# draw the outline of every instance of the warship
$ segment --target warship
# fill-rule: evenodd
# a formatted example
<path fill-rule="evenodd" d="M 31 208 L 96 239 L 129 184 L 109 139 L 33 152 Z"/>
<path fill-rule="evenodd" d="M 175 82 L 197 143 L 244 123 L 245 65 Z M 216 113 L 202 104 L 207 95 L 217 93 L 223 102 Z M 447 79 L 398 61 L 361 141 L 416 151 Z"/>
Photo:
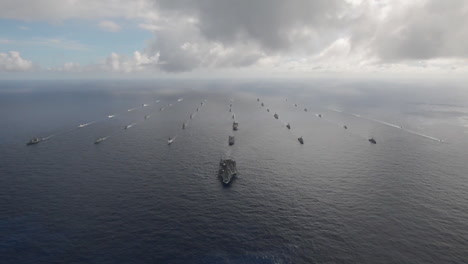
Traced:
<path fill-rule="evenodd" d="M 223 183 L 223 184 L 228 185 L 231 181 L 233 177 L 237 175 L 236 163 L 237 162 L 231 159 L 225 159 L 224 161 L 222 158 L 219 164 L 220 168 L 219 169 L 218 175 L 221 179 Z"/>

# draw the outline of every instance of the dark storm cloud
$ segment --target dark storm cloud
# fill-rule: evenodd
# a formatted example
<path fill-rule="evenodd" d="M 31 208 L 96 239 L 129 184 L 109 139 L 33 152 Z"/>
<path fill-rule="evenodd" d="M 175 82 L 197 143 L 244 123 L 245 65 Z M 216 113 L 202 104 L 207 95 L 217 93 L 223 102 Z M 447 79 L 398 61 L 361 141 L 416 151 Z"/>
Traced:
<path fill-rule="evenodd" d="M 239 41 L 256 41 L 264 48 L 268 50 L 279 50 L 286 49 L 292 45 L 294 40 L 289 36 L 292 31 L 303 26 L 320 29 L 337 27 L 341 22 L 339 16 L 348 5 L 345 1 L 335 0 L 297 0 L 293 1 L 277 0 L 239 0 L 235 1 L 229 0 L 188 0 L 182 1 L 160 0 L 156 2 L 158 8 L 191 14 L 198 18 L 200 31 L 207 39 L 228 44 Z"/>

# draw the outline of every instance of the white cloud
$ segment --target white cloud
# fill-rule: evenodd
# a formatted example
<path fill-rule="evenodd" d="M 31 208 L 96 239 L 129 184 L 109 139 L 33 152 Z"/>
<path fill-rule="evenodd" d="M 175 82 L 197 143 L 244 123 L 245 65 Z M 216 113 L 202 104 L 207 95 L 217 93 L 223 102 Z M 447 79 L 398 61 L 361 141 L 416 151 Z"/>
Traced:
<path fill-rule="evenodd" d="M 159 54 L 154 54 L 153 56 L 149 56 L 145 54 L 140 53 L 139 51 L 134 51 L 133 57 L 129 57 L 115 53 L 111 53 L 111 55 L 105 59 L 105 61 L 98 66 L 103 70 L 114 72 L 120 72 L 127 73 L 145 71 L 149 70 L 154 69 L 159 65 Z"/>
<path fill-rule="evenodd" d="M 11 51 L 8 53 L 0 53 L 0 71 L 26 71 L 30 70 L 34 67 L 33 66 L 32 62 L 22 58 L 19 52 L 15 51 Z"/>
<path fill-rule="evenodd" d="M 117 32 L 121 30 L 121 27 L 113 21 L 105 20 L 106 21 L 101 21 L 98 25 L 101 30 L 111 32 Z"/>

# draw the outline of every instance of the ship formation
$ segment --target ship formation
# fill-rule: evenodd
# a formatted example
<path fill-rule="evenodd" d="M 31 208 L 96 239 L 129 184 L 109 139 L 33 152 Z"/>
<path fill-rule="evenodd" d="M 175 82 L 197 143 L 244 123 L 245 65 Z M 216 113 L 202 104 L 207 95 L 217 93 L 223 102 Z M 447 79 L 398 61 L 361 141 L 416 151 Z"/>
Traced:
<path fill-rule="evenodd" d="M 114 120 L 119 120 L 121 116 L 128 112 L 134 112 L 143 111 L 147 112 L 139 118 L 136 122 L 120 127 L 119 131 L 127 131 L 126 133 L 131 133 L 133 126 L 137 126 L 140 122 L 144 122 L 154 115 L 158 115 L 158 111 L 148 112 L 147 109 L 151 109 L 151 105 L 160 102 L 158 100 L 151 104 L 141 104 L 139 108 L 131 108 L 122 113 L 107 115 L 101 120 L 85 123 L 79 123 L 74 129 L 84 130 L 88 128 L 85 127 L 93 126 L 101 122 L 107 122 L 104 120 L 112 120 L 111 122 L 116 122 Z M 219 168 L 217 174 L 223 185 L 229 185 L 238 173 L 236 161 L 231 157 L 227 157 L 219 159 Z M 273 118 L 283 123 L 280 127 L 286 127 L 289 135 L 294 136 L 294 142 L 297 142 L 301 145 L 305 145 L 305 141 L 303 137 L 295 134 L 296 126 L 293 130 L 290 123 L 284 122 L 280 116 L 271 108 L 266 106 L 265 102 L 258 98 L 256 100 L 261 107 L 266 110 L 269 116 L 273 113 Z M 232 130 L 228 136 L 227 148 L 235 150 L 236 139 L 235 136 L 239 129 L 239 123 L 236 115 L 233 110 L 233 101 L 231 98 L 228 109 L 230 122 L 232 121 Z M 185 131 L 190 130 L 191 126 L 189 125 L 200 113 L 206 102 L 206 100 L 196 104 L 196 109 L 184 120 L 179 128 L 183 130 L 181 133 L 187 133 Z M 409 130 L 400 126 L 369 118 L 364 117 L 356 114 L 349 114 L 358 118 L 362 118 L 371 121 L 377 122 L 381 124 L 386 125 L 423 137 L 440 142 L 444 142 L 443 140 Z M 26 142 L 27 146 L 37 145 L 42 142 L 51 140 L 52 137 L 56 138 L 61 135 L 71 132 L 73 129 L 69 129 L 64 131 L 56 133 L 47 137 L 35 137 Z M 354 132 L 345 124 L 338 124 L 327 118 L 327 116 L 316 112 L 315 116 L 323 120 L 336 125 L 350 133 Z M 106 136 L 97 137 L 93 143 L 97 145 L 109 140 L 109 138 L 114 136 L 118 130 Z M 172 135 L 167 138 L 167 145 L 172 145 L 175 141 L 178 135 Z M 173 105 L 170 103 L 158 108 L 160 112 L 170 109 Z M 296 103 L 292 105 L 302 112 L 311 112 L 311 109 L 299 107 Z M 373 137 L 364 137 L 372 145 L 377 145 L 377 140 Z M 330 108 L 331 111 L 341 112 Z M 176 101 L 181 103 L 182 98 Z M 173 106 L 177 105 L 175 101 Z"/>

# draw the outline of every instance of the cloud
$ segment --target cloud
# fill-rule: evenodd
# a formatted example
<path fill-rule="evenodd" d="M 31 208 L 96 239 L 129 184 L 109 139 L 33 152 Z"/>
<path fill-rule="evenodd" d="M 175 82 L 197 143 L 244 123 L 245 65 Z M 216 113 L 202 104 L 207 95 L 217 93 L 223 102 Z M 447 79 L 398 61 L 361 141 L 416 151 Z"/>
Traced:
<path fill-rule="evenodd" d="M 27 71 L 32 69 L 33 65 L 31 61 L 26 60 L 22 58 L 19 52 L 15 51 L 11 51 L 8 53 L 0 53 L 0 71 L 14 72 L 15 71 Z"/>
<path fill-rule="evenodd" d="M 209 69 L 242 68 L 310 72 L 324 71 L 343 72 L 405 71 L 463 71 L 467 69 L 468 45 L 468 1 L 460 0 L 443 1 L 435 0 L 265 0 L 137 0 L 133 1 L 119 0 L 40 0 L 2 0 L 0 4 L 0 18 L 6 19 L 58 21 L 73 19 L 100 21 L 98 25 L 104 31 L 117 32 L 121 27 L 112 21 L 123 18 L 133 21 L 139 28 L 152 32 L 154 38 L 146 40 L 146 47 L 130 56 L 114 53 L 97 65 L 101 70 L 116 72 L 160 71 L 173 72 L 185 72 L 200 68 Z M 58 39 L 34 40 L 42 45 L 53 45 L 68 49 L 84 49 L 82 43 Z M 79 66 L 74 68 L 86 69 L 88 66 Z M 0 44 L 6 41 L 0 39 Z"/>
<path fill-rule="evenodd" d="M 159 54 L 154 54 L 153 56 L 149 56 L 145 54 L 140 53 L 139 51 L 135 51 L 132 57 L 129 57 L 115 53 L 111 53 L 98 67 L 105 71 L 127 73 L 145 71 L 150 70 L 156 68 L 159 63 Z"/>
<path fill-rule="evenodd" d="M 28 21 L 35 21 L 39 20 L 50 21 L 61 21 L 69 19 L 96 19 L 121 17 L 126 18 L 138 18 L 150 16 L 153 11 L 150 7 L 151 4 L 149 0 L 102 0 L 98 1 L 92 0 L 2 0 L 0 3 L 0 17 L 6 19 L 14 19 Z"/>
<path fill-rule="evenodd" d="M 111 32 L 116 32 L 120 31 L 121 27 L 113 21 L 105 20 L 106 21 L 101 21 L 98 25 L 101 30 Z"/>

